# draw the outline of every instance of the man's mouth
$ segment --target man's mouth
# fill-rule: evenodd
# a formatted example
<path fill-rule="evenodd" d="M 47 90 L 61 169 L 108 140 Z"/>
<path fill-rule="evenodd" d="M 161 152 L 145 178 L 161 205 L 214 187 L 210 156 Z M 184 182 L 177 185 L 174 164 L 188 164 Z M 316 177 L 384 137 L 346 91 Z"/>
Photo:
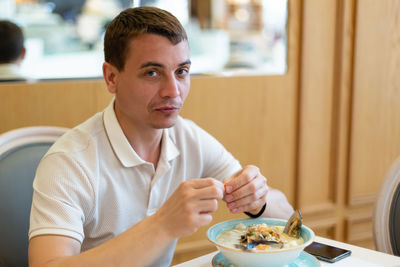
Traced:
<path fill-rule="evenodd" d="M 177 113 L 180 109 L 179 107 L 173 106 L 162 106 L 164 107 L 159 107 L 155 109 L 155 110 L 164 114 L 170 114 Z"/>

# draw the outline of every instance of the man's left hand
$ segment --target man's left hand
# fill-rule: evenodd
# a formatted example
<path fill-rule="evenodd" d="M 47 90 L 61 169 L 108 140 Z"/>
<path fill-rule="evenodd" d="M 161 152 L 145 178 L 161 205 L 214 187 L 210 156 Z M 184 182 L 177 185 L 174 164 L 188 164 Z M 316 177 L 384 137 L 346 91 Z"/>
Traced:
<path fill-rule="evenodd" d="M 261 174 L 259 168 L 255 167 L 257 166 L 248 165 L 236 174 L 234 176 L 224 179 L 225 189 L 225 195 L 224 199 L 226 202 L 229 209 L 232 213 L 249 212 L 253 214 L 257 214 L 261 210 L 262 206 L 266 203 L 266 196 L 268 192 L 267 179 Z"/>

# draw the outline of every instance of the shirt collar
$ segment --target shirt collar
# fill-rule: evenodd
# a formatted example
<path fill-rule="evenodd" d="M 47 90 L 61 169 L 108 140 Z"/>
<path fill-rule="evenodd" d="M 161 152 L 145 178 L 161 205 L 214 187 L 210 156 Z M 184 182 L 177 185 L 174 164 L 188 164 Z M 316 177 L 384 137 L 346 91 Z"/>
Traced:
<path fill-rule="evenodd" d="M 180 155 L 180 153 L 174 142 L 169 134 L 169 130 L 165 128 L 163 130 L 162 144 L 160 156 L 160 159 L 162 159 L 166 162 L 168 162 Z"/>
<path fill-rule="evenodd" d="M 135 151 L 130 144 L 128 140 L 124 134 L 120 125 L 116 117 L 114 109 L 114 103 L 115 99 L 113 99 L 109 105 L 104 111 L 103 118 L 105 129 L 112 147 L 116 155 L 124 167 L 132 167 L 143 164 L 148 163 L 142 159 Z M 169 135 L 168 129 L 163 129 L 162 144 L 160 156 L 160 159 L 167 161 L 167 162 L 177 157 L 180 153 L 175 144 Z"/>
<path fill-rule="evenodd" d="M 11 79 L 22 78 L 23 76 L 20 69 L 18 65 L 13 63 L 7 63 L 3 64 L 0 64 L 0 78 L 3 79 Z"/>

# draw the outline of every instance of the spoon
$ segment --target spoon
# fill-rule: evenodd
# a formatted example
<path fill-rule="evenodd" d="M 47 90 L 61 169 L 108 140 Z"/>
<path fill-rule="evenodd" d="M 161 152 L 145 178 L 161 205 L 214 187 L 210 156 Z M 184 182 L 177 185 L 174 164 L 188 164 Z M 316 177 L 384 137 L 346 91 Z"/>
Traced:
<path fill-rule="evenodd" d="M 301 232 L 302 220 L 302 216 L 300 210 L 296 210 L 291 216 L 286 224 L 283 232 L 290 236 L 295 238 L 299 238 Z"/>

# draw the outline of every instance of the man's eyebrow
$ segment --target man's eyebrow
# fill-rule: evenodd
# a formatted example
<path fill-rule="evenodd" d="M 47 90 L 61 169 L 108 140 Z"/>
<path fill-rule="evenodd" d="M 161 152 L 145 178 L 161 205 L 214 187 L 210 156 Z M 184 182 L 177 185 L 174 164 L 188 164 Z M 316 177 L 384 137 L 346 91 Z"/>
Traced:
<path fill-rule="evenodd" d="M 189 60 L 187 60 L 178 65 L 180 66 L 187 65 L 191 65 L 191 61 Z"/>
<path fill-rule="evenodd" d="M 163 67 L 163 65 L 159 63 L 155 62 L 153 62 L 149 61 L 151 62 L 147 62 L 143 64 L 142 64 L 140 68 L 144 68 L 152 66 L 159 67 Z"/>
<path fill-rule="evenodd" d="M 140 68 L 153 67 L 164 67 L 164 65 L 160 63 L 156 62 L 148 61 L 150 62 L 147 62 L 141 65 Z M 189 60 L 187 60 L 183 62 L 178 65 L 178 66 L 191 65 L 191 61 Z"/>

